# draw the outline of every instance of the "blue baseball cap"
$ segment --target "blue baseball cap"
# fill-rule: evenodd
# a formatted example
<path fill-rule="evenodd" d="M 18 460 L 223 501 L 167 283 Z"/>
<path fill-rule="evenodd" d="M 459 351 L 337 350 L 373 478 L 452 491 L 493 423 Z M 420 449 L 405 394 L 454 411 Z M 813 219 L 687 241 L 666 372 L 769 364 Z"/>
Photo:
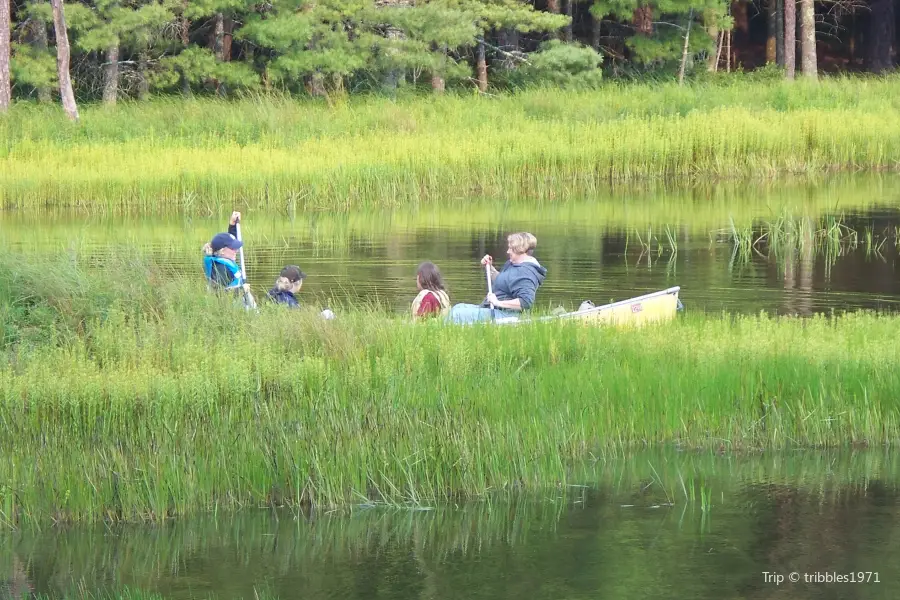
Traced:
<path fill-rule="evenodd" d="M 210 243 L 213 252 L 217 252 L 224 248 L 229 248 L 233 250 L 239 250 L 242 246 L 242 242 L 238 240 L 232 235 L 229 233 L 219 233 L 213 237 Z"/>

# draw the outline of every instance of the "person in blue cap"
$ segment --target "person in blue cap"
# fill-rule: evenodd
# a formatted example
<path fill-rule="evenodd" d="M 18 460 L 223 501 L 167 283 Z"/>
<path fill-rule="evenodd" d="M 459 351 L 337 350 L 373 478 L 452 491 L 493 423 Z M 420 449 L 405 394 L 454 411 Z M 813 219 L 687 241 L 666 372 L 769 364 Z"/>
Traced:
<path fill-rule="evenodd" d="M 236 238 L 237 230 L 236 224 L 240 218 L 240 213 L 236 211 L 232 213 L 229 223 L 228 232 L 218 233 L 204 247 L 204 271 L 208 282 L 213 289 L 242 290 L 249 294 L 249 287 L 240 268 L 236 262 L 237 252 L 242 246 L 242 242 Z"/>

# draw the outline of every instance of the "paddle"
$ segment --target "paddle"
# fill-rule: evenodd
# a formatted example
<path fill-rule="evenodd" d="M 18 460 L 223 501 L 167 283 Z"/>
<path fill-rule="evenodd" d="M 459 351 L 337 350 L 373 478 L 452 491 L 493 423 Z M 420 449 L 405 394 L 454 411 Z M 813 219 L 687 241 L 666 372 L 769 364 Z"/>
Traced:
<path fill-rule="evenodd" d="M 255 309 L 256 305 L 252 295 L 248 289 L 243 288 L 243 295 L 244 305 L 246 309 Z M 245 284 L 248 282 L 245 265 L 243 243 L 239 250 L 239 254 L 241 274 Z M 240 219 L 239 217 L 235 222 L 237 240 L 242 242 Z"/>
<path fill-rule="evenodd" d="M 487 281 L 488 295 L 492 294 L 491 266 L 489 263 L 485 265 L 486 279 Z M 490 308 L 492 312 L 491 315 L 492 319 L 494 316 L 494 308 L 493 302 L 489 302 Z"/>

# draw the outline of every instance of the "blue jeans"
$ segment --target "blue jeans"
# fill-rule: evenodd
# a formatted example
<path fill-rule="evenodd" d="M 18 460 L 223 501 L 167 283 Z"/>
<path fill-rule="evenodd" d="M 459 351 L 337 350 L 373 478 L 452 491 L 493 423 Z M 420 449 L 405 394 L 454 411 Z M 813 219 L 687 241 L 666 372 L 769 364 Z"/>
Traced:
<path fill-rule="evenodd" d="M 446 318 L 447 322 L 459 324 L 463 324 L 492 321 L 495 319 L 507 317 L 519 317 L 518 312 L 499 309 L 492 309 L 473 304 L 456 304 L 451 309 Z"/>

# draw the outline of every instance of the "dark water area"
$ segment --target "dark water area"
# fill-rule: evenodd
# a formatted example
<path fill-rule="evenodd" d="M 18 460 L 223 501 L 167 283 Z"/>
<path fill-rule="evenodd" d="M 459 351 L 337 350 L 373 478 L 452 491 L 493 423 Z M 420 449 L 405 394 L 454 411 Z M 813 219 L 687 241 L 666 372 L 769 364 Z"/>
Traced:
<path fill-rule="evenodd" d="M 722 598 L 863 599 L 900 597 L 900 480 L 889 456 L 871 452 L 849 456 L 826 454 L 781 454 L 740 458 L 711 455 L 696 459 L 657 454 L 638 455 L 610 472 L 605 483 L 456 505 L 415 509 L 358 506 L 351 514 L 297 514 L 256 509 L 233 515 L 207 515 L 156 526 L 92 526 L 9 532 L 0 535 L 0 564 L 8 593 L 41 594 L 56 597 L 81 589 L 114 594 L 128 588 L 175 599 L 201 598 L 433 599 L 442 598 L 541 599 Z M 830 583 L 823 580 L 835 573 L 861 582 Z"/>
<path fill-rule="evenodd" d="M 750 187 L 707 191 L 661 190 L 638 197 L 618 196 L 565 200 L 546 206 L 500 204 L 485 198 L 454 207 L 331 214 L 300 211 L 288 214 L 272 209 L 243 208 L 247 271 L 257 296 L 263 296 L 284 264 L 298 264 L 308 275 L 300 299 L 313 306 L 379 303 L 399 312 L 405 310 L 416 293 L 415 272 L 419 261 L 433 260 L 443 271 L 453 302 L 480 302 L 487 291 L 479 260 L 486 253 L 502 259 L 508 233 L 525 229 L 538 237 L 536 256 L 550 271 L 537 297 L 537 307 L 547 310 L 562 306 L 571 310 L 587 299 L 599 304 L 679 285 L 682 300 L 690 311 L 797 314 L 864 309 L 895 311 L 900 307 L 900 236 L 900 178 L 863 176 L 796 187 L 775 185 L 763 192 Z M 7 250 L 28 253 L 63 250 L 93 257 L 142 251 L 182 275 L 202 277 L 200 248 L 214 233 L 225 229 L 227 216 L 167 215 L 86 216 L 72 212 L 40 213 L 0 213 L 0 235 Z M 752 230 L 753 249 L 743 256 L 732 228 Z M 835 218 L 841 225 L 840 239 L 826 244 L 825 230 Z M 786 247 L 772 244 L 778 230 L 791 233 Z"/>

